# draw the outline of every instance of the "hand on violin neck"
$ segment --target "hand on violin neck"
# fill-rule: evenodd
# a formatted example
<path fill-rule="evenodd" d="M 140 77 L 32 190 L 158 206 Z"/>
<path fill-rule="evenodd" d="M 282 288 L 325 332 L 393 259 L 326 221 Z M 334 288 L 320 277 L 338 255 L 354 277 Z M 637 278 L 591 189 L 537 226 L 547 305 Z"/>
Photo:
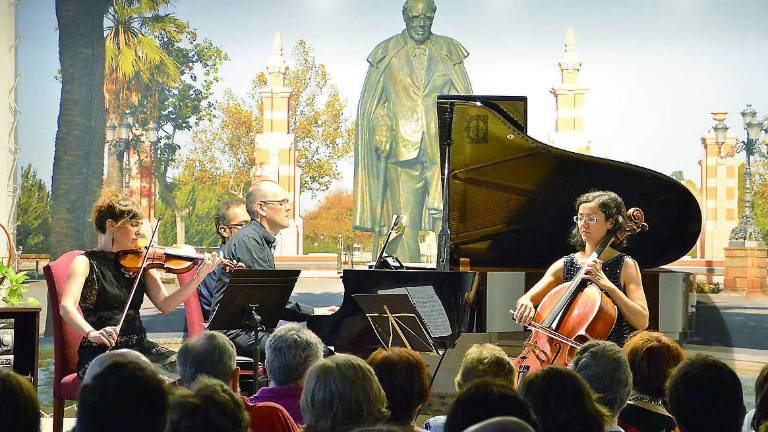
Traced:
<path fill-rule="evenodd" d="M 223 255 L 220 251 L 215 253 L 205 253 L 204 255 L 205 257 L 203 261 L 200 265 L 200 269 L 198 273 L 201 277 L 205 277 L 208 274 L 215 270 L 223 261 Z"/>

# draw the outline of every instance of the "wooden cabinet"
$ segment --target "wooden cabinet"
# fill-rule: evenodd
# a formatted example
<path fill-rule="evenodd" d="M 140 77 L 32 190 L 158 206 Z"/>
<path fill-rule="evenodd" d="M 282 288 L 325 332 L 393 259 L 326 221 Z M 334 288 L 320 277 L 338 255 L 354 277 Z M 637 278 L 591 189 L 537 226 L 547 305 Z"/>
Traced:
<path fill-rule="evenodd" d="M 38 381 L 39 337 L 39 322 L 41 307 L 0 307 L 0 337 L 4 337 L 0 351 L 0 358 L 9 359 L 9 355 L 13 355 L 13 371 L 29 379 L 37 389 Z M 6 343 L 11 341 L 11 347 Z"/>

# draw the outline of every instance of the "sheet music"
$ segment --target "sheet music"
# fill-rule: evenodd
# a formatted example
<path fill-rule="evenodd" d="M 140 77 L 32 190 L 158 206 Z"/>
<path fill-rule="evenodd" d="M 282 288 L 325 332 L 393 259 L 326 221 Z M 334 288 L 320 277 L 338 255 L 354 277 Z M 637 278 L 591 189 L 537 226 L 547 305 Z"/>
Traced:
<path fill-rule="evenodd" d="M 435 292 L 433 286 L 419 286 L 417 287 L 396 288 L 377 291 L 380 294 L 407 294 L 412 303 L 423 319 L 431 337 L 443 337 L 451 335 L 452 331 L 449 319 L 439 298 Z"/>

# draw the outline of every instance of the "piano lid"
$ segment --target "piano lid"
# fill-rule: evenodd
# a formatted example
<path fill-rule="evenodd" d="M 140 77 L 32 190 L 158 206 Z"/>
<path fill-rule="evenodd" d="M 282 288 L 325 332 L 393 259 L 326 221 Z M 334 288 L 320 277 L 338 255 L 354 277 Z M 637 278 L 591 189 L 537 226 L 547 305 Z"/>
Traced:
<path fill-rule="evenodd" d="M 610 190 L 622 197 L 627 207 L 640 207 L 644 212 L 649 231 L 630 237 L 624 251 L 637 260 L 641 268 L 653 268 L 673 262 L 688 253 L 694 246 L 699 236 L 702 220 L 698 201 L 685 186 L 668 176 L 636 165 L 571 152 L 544 144 L 527 135 L 527 97 L 450 95 L 438 97 L 437 103 L 441 148 L 441 158 L 445 158 L 444 145 L 452 138 L 449 173 L 448 221 L 451 234 L 451 266 L 458 266 L 460 258 L 469 258 L 472 267 L 545 268 L 559 258 L 574 251 L 567 241 L 573 222 L 575 198 L 591 190 Z"/>

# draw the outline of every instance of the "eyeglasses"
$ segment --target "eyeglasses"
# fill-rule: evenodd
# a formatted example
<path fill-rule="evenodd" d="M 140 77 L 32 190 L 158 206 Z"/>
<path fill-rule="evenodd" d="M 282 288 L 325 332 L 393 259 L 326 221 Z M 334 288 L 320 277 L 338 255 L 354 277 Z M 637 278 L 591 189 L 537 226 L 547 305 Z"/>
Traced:
<path fill-rule="evenodd" d="M 287 199 L 277 200 L 264 200 L 258 201 L 265 204 L 278 204 L 283 207 L 287 206 L 290 202 L 290 200 L 286 198 Z"/>
<path fill-rule="evenodd" d="M 573 221 L 577 223 L 582 223 L 586 222 L 588 224 L 593 224 L 597 222 L 597 217 L 592 214 L 588 214 L 584 215 L 580 214 L 578 215 L 573 216 Z"/>
<path fill-rule="evenodd" d="M 230 224 L 226 224 L 225 226 L 232 229 L 233 228 L 235 228 L 240 229 L 247 225 L 248 225 L 249 222 L 241 222 L 243 223 Z"/>

